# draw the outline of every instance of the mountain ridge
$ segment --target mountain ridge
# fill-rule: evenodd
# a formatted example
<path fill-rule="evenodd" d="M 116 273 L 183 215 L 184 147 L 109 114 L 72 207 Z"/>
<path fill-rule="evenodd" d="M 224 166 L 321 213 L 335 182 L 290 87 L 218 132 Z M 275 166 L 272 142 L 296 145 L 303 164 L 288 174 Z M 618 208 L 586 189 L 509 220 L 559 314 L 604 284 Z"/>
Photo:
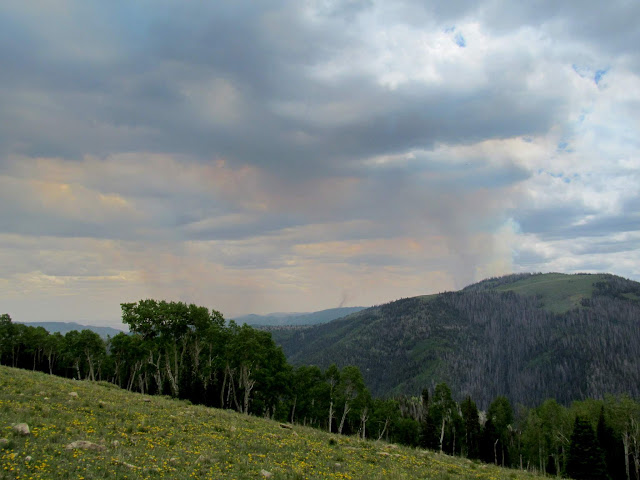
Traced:
<path fill-rule="evenodd" d="M 102 338 L 112 337 L 125 331 L 124 330 L 103 326 L 82 325 L 75 322 L 25 322 L 15 321 L 18 323 L 33 327 L 42 327 L 50 333 L 54 333 L 58 332 L 64 335 L 65 334 L 71 331 L 81 331 L 87 329 L 99 334 Z"/>
<path fill-rule="evenodd" d="M 236 317 L 232 319 L 240 324 L 245 323 L 252 326 L 292 326 L 311 325 L 325 323 L 368 308 L 369 307 L 339 307 L 313 312 L 299 313 L 301 312 L 291 313 L 273 313 L 266 315 L 251 314 Z"/>

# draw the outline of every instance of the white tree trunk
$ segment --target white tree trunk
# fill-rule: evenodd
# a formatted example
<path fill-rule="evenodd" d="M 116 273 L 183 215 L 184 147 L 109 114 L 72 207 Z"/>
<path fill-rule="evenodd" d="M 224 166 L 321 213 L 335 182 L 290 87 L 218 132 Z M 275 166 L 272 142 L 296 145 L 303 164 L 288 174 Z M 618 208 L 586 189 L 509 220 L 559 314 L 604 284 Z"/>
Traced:
<path fill-rule="evenodd" d="M 364 440 L 366 437 L 366 423 L 369 417 L 368 416 L 368 408 L 364 407 L 362 411 L 360 419 L 361 419 L 361 430 L 362 434 L 361 438 Z"/>
<path fill-rule="evenodd" d="M 379 435 L 378 440 L 381 440 L 383 437 L 388 427 L 390 420 L 388 417 L 385 420 L 384 426 L 382 430 Z"/>
<path fill-rule="evenodd" d="M 89 367 L 89 378 L 93 381 L 95 381 L 95 376 L 94 367 L 93 356 L 89 351 L 85 350 L 85 353 Z"/>
<path fill-rule="evenodd" d="M 631 437 L 633 448 L 632 452 L 633 462 L 634 460 L 635 478 L 640 480 L 640 424 L 633 418 L 631 418 L 632 433 Z"/>
<path fill-rule="evenodd" d="M 294 398 L 294 400 L 291 415 L 291 424 L 295 423 L 294 422 L 296 405 L 297 403 L 297 394 Z"/>
<path fill-rule="evenodd" d="M 155 367 L 153 374 L 153 376 L 156 382 L 159 392 L 162 393 L 162 386 L 161 363 L 160 365 L 161 357 L 160 352 L 157 359 L 154 364 L 154 353 L 150 349 L 149 354 L 148 364 Z"/>
<path fill-rule="evenodd" d="M 177 375 L 174 375 L 170 364 L 170 360 L 167 355 L 165 358 L 165 368 L 167 376 L 169 380 L 173 396 L 177 397 L 179 394 L 179 388 Z"/>
<path fill-rule="evenodd" d="M 629 455 L 630 437 L 629 433 L 626 429 L 622 435 L 623 444 L 624 448 L 625 464 L 627 480 L 630 480 L 630 474 Z"/>
<path fill-rule="evenodd" d="M 248 414 L 248 410 L 249 406 L 251 391 L 253 390 L 255 384 L 255 380 L 251 378 L 251 368 L 246 366 L 247 365 L 242 365 L 241 369 L 240 380 L 240 387 L 244 388 L 243 411 L 244 414 Z"/>
<path fill-rule="evenodd" d="M 332 421 L 334 413 L 333 410 L 333 400 L 330 400 L 329 416 L 328 421 L 328 430 L 330 434 L 332 431 Z"/>
<path fill-rule="evenodd" d="M 350 407 L 348 401 L 346 401 L 345 404 L 343 413 L 339 427 L 338 432 L 340 434 L 342 434 L 342 432 L 344 425 L 345 420 L 347 415 L 350 410 Z"/>

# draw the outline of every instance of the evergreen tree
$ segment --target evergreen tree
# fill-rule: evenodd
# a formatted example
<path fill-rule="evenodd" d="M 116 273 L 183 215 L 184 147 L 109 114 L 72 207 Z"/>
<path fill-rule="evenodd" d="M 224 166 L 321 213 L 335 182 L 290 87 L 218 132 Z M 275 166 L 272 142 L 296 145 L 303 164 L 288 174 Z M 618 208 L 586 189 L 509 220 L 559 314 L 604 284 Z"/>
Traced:
<path fill-rule="evenodd" d="M 419 445 L 421 427 L 419 422 L 411 418 L 399 418 L 393 427 L 393 435 L 394 441 L 408 446 L 415 447 Z"/>
<path fill-rule="evenodd" d="M 615 434 L 613 429 L 606 420 L 605 415 L 605 409 L 603 405 L 601 408 L 596 432 L 599 445 L 603 452 L 608 475 L 612 478 L 622 478 L 625 474 L 622 442 Z"/>
<path fill-rule="evenodd" d="M 575 421 L 574 428 L 571 439 L 567 464 L 567 475 L 577 480 L 604 480 L 608 479 L 604 458 L 597 439 L 589 420 L 581 416 L 577 416 Z"/>
<path fill-rule="evenodd" d="M 463 422 L 464 438 L 462 439 L 463 449 L 463 453 L 469 458 L 479 458 L 480 454 L 479 446 L 481 435 L 481 426 L 479 420 L 479 413 L 476 405 L 469 395 L 468 397 L 460 404 Z"/>

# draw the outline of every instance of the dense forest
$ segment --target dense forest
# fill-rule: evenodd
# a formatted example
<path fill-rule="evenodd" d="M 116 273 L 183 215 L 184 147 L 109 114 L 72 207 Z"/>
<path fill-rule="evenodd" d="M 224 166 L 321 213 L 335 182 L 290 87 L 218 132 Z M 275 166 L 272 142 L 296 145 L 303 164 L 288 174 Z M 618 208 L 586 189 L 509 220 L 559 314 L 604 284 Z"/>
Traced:
<path fill-rule="evenodd" d="M 640 480 L 640 403 L 625 395 L 583 400 L 566 407 L 551 399 L 529 408 L 511 403 L 505 396 L 496 396 L 482 413 L 471 396 L 456 397 L 445 382 L 424 388 L 416 395 L 400 395 L 384 398 L 372 397 L 358 366 L 337 367 L 334 363 L 325 369 L 314 366 L 292 367 L 267 332 L 225 321 L 218 311 L 179 302 L 143 300 L 137 303 L 122 304 L 123 322 L 129 325 L 132 334 L 119 334 L 107 340 L 88 330 L 51 334 L 42 328 L 13 323 L 7 314 L 0 316 L 0 363 L 11 366 L 31 369 L 83 380 L 112 382 L 127 390 L 150 394 L 168 395 L 219 408 L 230 408 L 242 413 L 268 417 L 279 421 L 302 424 L 334 432 L 422 447 L 502 465 L 554 474 L 561 473 L 576 478 L 622 478 Z"/>
<path fill-rule="evenodd" d="M 446 382 L 457 397 L 472 396 L 484 410 L 497 396 L 506 396 L 513 404 L 536 405 L 551 397 L 565 405 L 574 400 L 603 397 L 607 393 L 640 396 L 640 284 L 611 275 L 521 274 L 487 280 L 460 291 L 422 297 L 408 298 L 365 310 L 327 324 L 301 329 L 272 329 L 273 337 L 293 364 L 317 365 L 324 369 L 335 362 L 338 366 L 357 365 L 362 372 L 366 383 L 375 396 L 418 393 L 426 386 L 432 389 L 439 382 Z"/>

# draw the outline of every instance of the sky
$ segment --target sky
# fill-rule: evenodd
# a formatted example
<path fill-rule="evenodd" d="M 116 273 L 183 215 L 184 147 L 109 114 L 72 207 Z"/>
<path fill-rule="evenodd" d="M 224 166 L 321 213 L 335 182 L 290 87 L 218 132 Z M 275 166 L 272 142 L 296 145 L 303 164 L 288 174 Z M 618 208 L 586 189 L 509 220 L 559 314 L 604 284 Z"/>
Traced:
<path fill-rule="evenodd" d="M 487 277 L 520 272 L 608 272 L 640 281 L 640 3 L 635 0 L 514 2 L 505 0 L 395 1 L 367 0 L 180 1 L 4 0 L 0 5 L 0 307 L 16 321 L 72 321 L 88 325 L 121 326 L 121 303 L 151 298 L 193 303 L 221 311 L 228 318 L 246 313 L 305 312 L 341 306 L 370 306 L 400 298 L 458 289 Z"/>

